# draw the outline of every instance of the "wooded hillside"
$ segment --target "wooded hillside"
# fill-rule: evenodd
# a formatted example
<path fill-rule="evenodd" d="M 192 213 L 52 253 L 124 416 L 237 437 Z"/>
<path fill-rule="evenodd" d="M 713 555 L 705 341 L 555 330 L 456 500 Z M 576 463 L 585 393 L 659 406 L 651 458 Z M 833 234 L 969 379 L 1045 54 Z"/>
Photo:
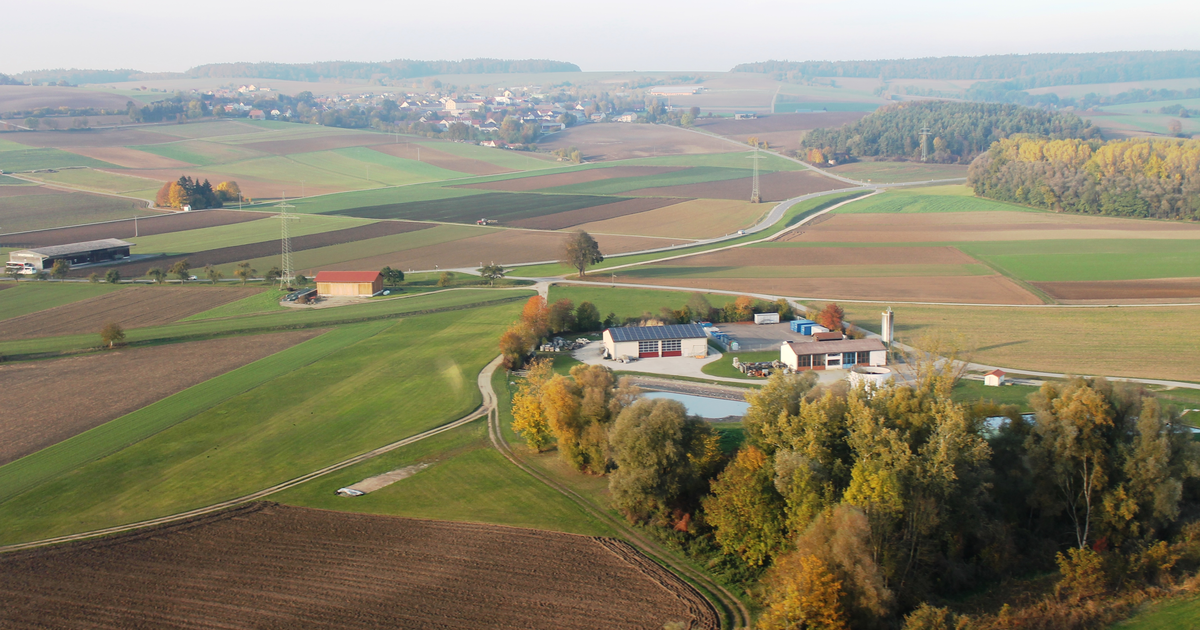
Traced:
<path fill-rule="evenodd" d="M 936 162 L 968 162 L 991 146 L 996 141 L 1018 134 L 1033 134 L 1055 138 L 1100 138 L 1099 130 L 1074 114 L 1047 111 L 1008 104 L 924 101 L 901 103 L 884 107 L 860 120 L 837 129 L 815 129 L 804 138 L 801 145 L 805 151 L 815 149 L 821 152 L 822 156 L 811 156 L 810 161 L 819 161 L 833 153 L 845 153 L 857 157 L 877 157 L 897 159 L 919 159 L 921 155 L 921 128 L 928 126 L 931 134 L 928 141 L 929 159 Z"/>
<path fill-rule="evenodd" d="M 972 163 L 968 182 L 979 196 L 1061 211 L 1121 216 L 1200 220 L 1200 140 L 1146 139 L 1117 140 L 1104 143 L 1072 139 L 1010 138 L 999 142 Z"/>

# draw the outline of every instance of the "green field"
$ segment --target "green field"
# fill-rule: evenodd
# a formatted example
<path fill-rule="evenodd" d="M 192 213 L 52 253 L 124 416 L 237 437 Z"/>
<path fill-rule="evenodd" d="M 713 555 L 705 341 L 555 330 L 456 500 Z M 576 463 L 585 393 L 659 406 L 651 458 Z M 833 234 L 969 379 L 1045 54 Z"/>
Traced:
<path fill-rule="evenodd" d="M 256 387 L 222 402 L 206 396 L 209 408 L 111 455 L 71 469 L 0 503 L 0 520 L 6 523 L 0 542 L 13 542 L 93 529 L 173 513 L 236 497 L 283 481 L 461 417 L 481 403 L 474 376 L 495 356 L 494 340 L 517 315 L 521 304 L 512 304 L 415 317 L 379 326 L 383 331 L 270 380 L 268 386 Z"/>
<path fill-rule="evenodd" d="M 0 186 L 30 186 L 37 185 L 14 177 L 5 175 L 0 175 Z"/>
<path fill-rule="evenodd" d="M 1035 386 L 1008 384 L 998 387 L 986 386 L 982 381 L 962 379 L 956 384 L 951 393 L 953 399 L 962 403 L 973 403 L 981 400 L 1003 405 L 1009 404 L 1018 406 L 1023 412 L 1032 410 L 1028 400 L 1029 395 L 1037 392 L 1039 388 Z"/>
<path fill-rule="evenodd" d="M 219 248 L 243 245 L 279 239 L 281 232 L 280 221 L 262 213 L 260 220 L 125 239 L 137 246 L 133 253 L 141 254 L 152 253 L 189 253 Z M 314 234 L 370 224 L 370 220 L 314 215 L 301 217 L 289 223 L 289 232 L 292 237 Z"/>
<path fill-rule="evenodd" d="M 305 165 L 388 186 L 403 185 L 467 177 L 465 174 L 441 168 L 425 163 L 395 157 L 362 147 L 355 147 L 330 151 L 295 154 L 289 156 L 290 159 Z"/>
<path fill-rule="evenodd" d="M 732 360 L 735 356 L 742 362 L 746 363 L 759 362 L 767 362 L 780 360 L 780 351 L 743 352 L 739 351 L 728 351 L 719 359 L 706 364 L 701 369 L 703 373 L 712 376 L 743 379 L 761 384 L 765 383 L 766 379 L 749 377 L 733 367 Z"/>
<path fill-rule="evenodd" d="M 280 300 L 288 293 L 279 289 L 272 288 L 263 292 L 210 309 L 186 318 L 180 321 L 198 321 L 210 319 L 233 317 L 277 311 L 283 311 L 288 308 L 281 305 Z"/>
<path fill-rule="evenodd" d="M 199 166 L 209 166 L 215 164 L 234 162 L 263 157 L 263 153 L 235 146 L 212 141 L 194 140 L 189 140 L 150 145 L 130 146 L 134 149 Z"/>
<path fill-rule="evenodd" d="M 875 183 L 889 183 L 923 181 L 956 178 L 965 178 L 967 174 L 967 165 L 931 164 L 915 162 L 854 162 L 829 168 L 828 171 L 843 176 Z"/>
<path fill-rule="evenodd" d="M 576 306 L 585 301 L 591 301 L 603 316 L 614 312 L 618 318 L 641 317 L 645 312 L 657 316 L 663 306 L 678 310 L 685 305 L 693 294 L 689 292 L 602 286 L 559 285 L 554 283 L 549 289 L 549 301 L 552 303 L 561 299 L 570 299 Z M 736 295 L 702 293 L 713 307 L 719 308 L 736 299 Z"/>
<path fill-rule="evenodd" d="M 106 284 L 50 282 L 41 282 L 25 280 L 5 290 L 0 298 L 0 320 L 8 319 L 94 297 L 119 289 L 118 285 Z"/>
<path fill-rule="evenodd" d="M 613 532 L 566 498 L 508 462 L 488 441 L 485 420 L 481 420 L 419 442 L 273 496 L 272 500 L 297 506 L 432 519 L 477 522 L 560 531 L 589 535 L 612 536 Z M 429 465 L 413 476 L 363 496 L 350 498 L 336 496 L 334 491 L 374 475 L 416 464 Z"/>
<path fill-rule="evenodd" d="M 1178 358 L 1193 356 L 1200 347 L 1200 307 L 1074 308 L 969 307 L 890 305 L 896 313 L 896 335 L 901 342 L 911 342 L 927 333 L 961 335 L 976 362 L 1008 368 L 1075 374 L 1153 378 L 1200 382 L 1200 363 Z M 871 331 L 879 332 L 880 314 L 889 304 L 865 304 L 842 302 L 847 319 Z"/>
<path fill-rule="evenodd" d="M 1147 605 L 1144 609 L 1132 618 L 1112 626 L 1112 630 L 1196 630 L 1200 617 L 1200 597 L 1193 596 L 1170 600 L 1166 600 Z"/>
<path fill-rule="evenodd" d="M 330 212 L 328 214 L 377 219 L 399 219 L 473 223 L 482 217 L 499 220 L 503 222 L 581 209 L 622 201 L 627 198 L 590 195 L 569 195 L 526 193 L 492 192 L 475 195 L 465 201 L 456 198 L 361 207 Z"/>
<path fill-rule="evenodd" d="M 97 195 L 81 192 L 56 192 L 49 194 L 35 194 L 4 197 L 0 205 L 0 229 L 7 233 L 37 230 L 89 223 L 148 216 L 157 216 L 161 213 L 148 210 L 145 203 L 134 200 Z"/>
<path fill-rule="evenodd" d="M 752 168 L 752 151 L 728 153 L 686 155 L 639 158 L 621 161 L 621 165 L 682 166 L 723 168 L 728 169 L 745 169 Z M 759 172 L 794 171 L 805 170 L 805 166 L 768 152 L 759 152 Z"/>
<path fill-rule="evenodd" d="M 1027 207 L 981 198 L 974 197 L 972 191 L 964 185 L 946 185 L 948 186 L 923 187 L 911 190 L 892 190 L 841 208 L 833 212 L 840 214 L 889 213 L 899 212 L 908 213 L 922 213 L 998 211 L 1042 212 Z"/>
<path fill-rule="evenodd" d="M 348 211 L 358 208 L 466 197 L 483 193 L 483 191 L 470 189 L 446 187 L 436 184 L 419 184 L 415 185 L 340 193 L 310 197 L 296 200 L 294 212 L 305 213 L 336 213 L 340 211 Z"/>
<path fill-rule="evenodd" d="M 957 244 L 958 248 L 968 254 L 997 266 L 1024 280 L 1033 282 L 1125 280 L 1200 276 L 1200 240 L 1170 239 L 1112 239 L 1048 240 L 1012 242 L 976 242 Z"/>
<path fill-rule="evenodd" d="M 483 161 L 504 168 L 520 171 L 536 170 L 560 167 L 558 163 L 552 159 L 516 151 L 497 149 L 456 142 L 421 142 L 420 144 L 447 153 L 458 156 Z"/>
<path fill-rule="evenodd" d="M 19 150 L 13 150 L 0 152 L 0 170 L 11 172 L 72 167 L 117 168 L 115 165 L 58 149 L 52 148 L 27 148 Z"/>
<path fill-rule="evenodd" d="M 131 193 L 151 188 L 157 189 L 162 185 L 155 180 L 129 175 L 124 175 L 90 169 L 70 169 L 51 173 L 38 173 L 32 176 L 40 181 L 100 192 L 123 194 Z"/>
<path fill-rule="evenodd" d="M 992 275 L 993 271 L 982 264 L 937 264 L 841 265 L 777 266 L 674 266 L 667 263 L 619 271 L 619 275 L 631 278 L 798 278 L 952 276 Z"/>

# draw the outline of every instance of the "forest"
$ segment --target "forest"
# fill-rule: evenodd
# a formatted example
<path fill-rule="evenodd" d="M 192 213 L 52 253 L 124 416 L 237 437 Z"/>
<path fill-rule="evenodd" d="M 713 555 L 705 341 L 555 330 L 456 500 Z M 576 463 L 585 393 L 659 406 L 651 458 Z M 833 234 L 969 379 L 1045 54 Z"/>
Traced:
<path fill-rule="evenodd" d="M 575 365 L 568 374 L 556 373 L 549 359 L 534 360 L 512 399 L 513 427 L 536 452 L 556 451 L 572 469 L 607 478 L 612 506 L 645 531 L 689 556 L 761 606 L 758 628 L 902 628 L 906 630 L 1101 627 L 1120 618 L 1146 598 L 1195 591 L 1200 584 L 1190 576 L 1200 565 L 1200 447 L 1175 411 L 1135 384 L 1079 379 L 1046 384 L 1029 399 L 1033 414 L 1022 414 L 1016 406 L 954 402 L 950 394 L 960 374 L 944 370 L 938 356 L 955 356 L 946 343 L 926 339 L 926 351 L 914 351 L 904 360 L 913 377 L 911 384 L 851 389 L 846 382 L 818 387 L 814 373 L 774 375 L 761 390 L 748 392 L 744 442 L 729 446 L 715 427 L 689 415 L 677 401 L 640 399 L 638 389 L 599 365 Z M 1015 582 L 1027 596 L 1011 605 L 962 605 L 967 598 Z M 535 296 L 517 324 L 549 331 L 550 308 Z"/>
<path fill-rule="evenodd" d="M 1140 138 L 1103 143 L 1092 140 L 1016 137 L 1002 140 L 972 162 L 967 182 L 979 196 L 1058 211 L 1146 218 L 1200 220 L 1200 141 Z"/>
<path fill-rule="evenodd" d="M 859 120 L 836 129 L 814 129 L 802 141 L 801 157 L 808 157 L 810 162 L 819 163 L 835 154 L 846 154 L 852 157 L 874 157 L 888 159 L 921 159 L 921 129 L 927 126 L 930 131 L 927 148 L 930 160 L 939 163 L 969 162 L 999 140 L 1018 134 L 1033 134 L 1055 138 L 1100 138 L 1100 130 L 1072 113 L 1052 112 L 1010 104 L 915 101 L 895 104 L 881 108 Z"/>
<path fill-rule="evenodd" d="M 731 71 L 769 74 L 781 81 L 806 82 L 818 77 L 848 77 L 890 79 L 987 80 L 1013 80 L 1013 90 L 1048 86 L 1200 77 L 1200 51 L 1125 51 L 1099 53 L 966 56 L 908 59 L 850 61 L 769 61 L 736 65 Z"/>

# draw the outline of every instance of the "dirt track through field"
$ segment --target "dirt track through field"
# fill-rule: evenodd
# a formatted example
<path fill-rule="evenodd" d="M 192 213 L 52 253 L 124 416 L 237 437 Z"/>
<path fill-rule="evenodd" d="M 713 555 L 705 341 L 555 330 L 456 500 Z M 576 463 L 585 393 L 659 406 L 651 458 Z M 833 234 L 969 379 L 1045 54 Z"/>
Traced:
<path fill-rule="evenodd" d="M 599 181 L 618 178 L 652 176 L 684 170 L 689 167 L 649 166 L 617 166 L 613 167 L 593 169 L 520 178 L 473 184 L 464 184 L 453 187 L 459 188 L 492 190 L 515 192 L 524 192 Z"/>
<path fill-rule="evenodd" d="M 99 331 L 107 322 L 114 321 L 126 329 L 167 324 L 226 303 L 262 292 L 262 288 L 219 287 L 139 286 L 118 290 L 96 297 L 6 320 L 0 331 L 0 340 L 25 339 L 58 335 L 95 334 L 99 346 Z"/>
<path fill-rule="evenodd" d="M 8 236 L 0 235 L 0 243 L 7 247 L 34 247 L 72 243 L 111 238 L 127 239 L 135 237 L 135 225 L 133 219 L 99 224 L 53 229 Z M 136 227 L 138 236 L 146 236 L 239 223 L 261 219 L 268 215 L 262 213 L 221 210 L 208 210 L 204 211 L 168 213 L 156 216 L 138 218 Z"/>
<path fill-rule="evenodd" d="M 763 201 L 773 202 L 782 201 L 803 195 L 848 187 L 844 183 L 804 171 L 781 171 L 760 174 L 760 194 Z M 715 199 L 749 200 L 752 189 L 752 178 L 735 179 L 702 183 L 639 189 L 624 194 L 628 195 L 655 196 L 666 196 Z"/>
<path fill-rule="evenodd" d="M 1031 283 L 1052 297 L 1066 301 L 1111 300 L 1154 300 L 1200 298 L 1200 278 L 1164 278 L 1156 279 L 1104 281 L 1039 282 Z"/>
<path fill-rule="evenodd" d="M 677 204 L 687 200 L 672 198 L 637 198 L 624 200 L 619 202 L 537 217 L 533 217 L 510 222 L 515 227 L 537 229 L 557 230 L 583 224 L 636 214 Z"/>
<path fill-rule="evenodd" d="M 0 364 L 0 380 L 5 384 L 0 390 L 0 465 L 13 461 L 231 370 L 280 351 L 320 334 L 317 329 L 281 333 L 200 341 L 133 349 L 124 348 L 92 354 L 46 361 Z"/>
<path fill-rule="evenodd" d="M 719 623 L 706 602 L 682 581 L 621 543 L 568 534 L 485 525 L 420 520 L 295 508 L 272 504 L 255 504 L 192 521 L 110 538 L 0 556 L 1 626 L 12 628 L 249 628 L 593 629 L 658 628 L 673 620 L 701 630 L 717 630 Z"/>
<path fill-rule="evenodd" d="M 873 277 L 859 278 L 656 278 L 624 277 L 618 275 L 616 281 L 643 284 L 667 284 L 676 286 L 793 296 L 806 298 L 887 301 L 923 301 L 945 303 L 1011 304 L 1042 304 L 1041 300 L 1003 276 Z"/>
<path fill-rule="evenodd" d="M 157 267 L 167 270 L 175 261 L 187 259 L 193 268 L 193 274 L 200 276 L 199 270 L 206 265 L 217 265 L 251 260 L 282 253 L 279 240 L 273 240 L 243 245 L 220 248 L 185 254 L 155 258 L 121 265 L 115 267 L 125 278 L 144 276 L 150 268 Z M 296 252 L 397 234 L 412 232 L 430 228 L 432 224 L 397 221 L 381 221 L 375 223 L 338 230 L 294 237 L 291 241 L 292 252 Z M 83 268 L 71 272 L 72 277 L 84 277 L 98 270 L 102 275 L 106 268 Z"/>

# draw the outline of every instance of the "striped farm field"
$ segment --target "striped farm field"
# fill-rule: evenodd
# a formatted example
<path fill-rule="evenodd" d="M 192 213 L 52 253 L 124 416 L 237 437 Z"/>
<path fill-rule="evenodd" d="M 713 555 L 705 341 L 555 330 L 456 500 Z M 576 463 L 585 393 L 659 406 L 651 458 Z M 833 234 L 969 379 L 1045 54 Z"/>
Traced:
<path fill-rule="evenodd" d="M 481 218 L 498 220 L 503 224 L 510 221 L 570 211 L 623 201 L 623 198 L 594 195 L 546 195 L 534 193 L 509 193 L 496 192 L 474 195 L 465 200 L 446 199 L 354 208 L 328 213 L 339 215 L 378 219 L 400 219 L 474 223 Z"/>
<path fill-rule="evenodd" d="M 55 283 L 27 282 L 5 283 L 6 291 L 0 302 L 0 321 L 44 310 L 103 295 L 122 288 L 117 285 L 107 284 Z"/>
<path fill-rule="evenodd" d="M 105 193 L 127 194 L 148 189 L 156 189 L 162 185 L 157 180 L 140 177 L 132 173 L 127 174 L 119 172 L 90 169 L 70 169 L 49 173 L 42 173 L 30 174 L 28 177 L 51 184 L 63 184 L 74 188 L 78 188 Z"/>
<path fill-rule="evenodd" d="M 279 220 L 257 213 L 244 213 L 252 221 L 157 234 L 124 239 L 136 245 L 133 253 L 141 254 L 152 253 L 186 253 L 280 239 L 281 229 Z M 369 220 L 344 217 L 314 215 L 302 217 L 289 223 L 289 233 L 294 237 L 304 236 L 371 224 Z"/>
<path fill-rule="evenodd" d="M 581 224 L 578 228 L 591 232 L 702 239 L 726 235 L 751 226 L 758 222 L 772 206 L 761 204 L 753 204 L 747 201 L 696 199 L 692 200 L 680 200 L 664 207 L 618 217 Z"/>
<path fill-rule="evenodd" d="M 177 161 L 199 166 L 207 166 L 216 164 L 241 161 L 265 156 L 262 152 L 255 151 L 241 147 L 209 141 L 195 140 L 138 146 L 133 148 Z"/>
<path fill-rule="evenodd" d="M 54 169 L 70 167 L 88 167 L 97 168 L 112 167 L 117 166 L 103 161 L 55 148 L 29 148 L 21 150 L 0 151 L 0 170 L 8 172 L 17 172 L 44 169 Z"/>
<path fill-rule="evenodd" d="M 12 186 L 0 188 L 0 228 L 6 233 L 53 228 L 80 224 L 140 217 L 155 216 L 162 213 L 147 210 L 144 202 L 124 198 L 96 195 L 80 192 L 66 192 L 39 187 Z M 0 244 L 11 238 L 0 233 Z"/>
<path fill-rule="evenodd" d="M 643 280 L 662 279 L 665 283 L 669 280 L 684 278 L 744 279 L 757 278 L 898 278 L 952 276 L 989 276 L 995 273 L 983 264 L 825 264 L 808 266 L 739 266 L 733 267 L 656 265 L 623 270 L 620 277 Z"/>
<path fill-rule="evenodd" d="M 360 177 L 369 181 L 391 186 L 437 181 L 465 177 L 463 173 L 444 169 L 422 162 L 398 158 L 362 147 L 354 147 L 322 152 L 295 154 L 288 156 L 294 161 L 314 167 L 331 171 L 352 177 Z"/>

